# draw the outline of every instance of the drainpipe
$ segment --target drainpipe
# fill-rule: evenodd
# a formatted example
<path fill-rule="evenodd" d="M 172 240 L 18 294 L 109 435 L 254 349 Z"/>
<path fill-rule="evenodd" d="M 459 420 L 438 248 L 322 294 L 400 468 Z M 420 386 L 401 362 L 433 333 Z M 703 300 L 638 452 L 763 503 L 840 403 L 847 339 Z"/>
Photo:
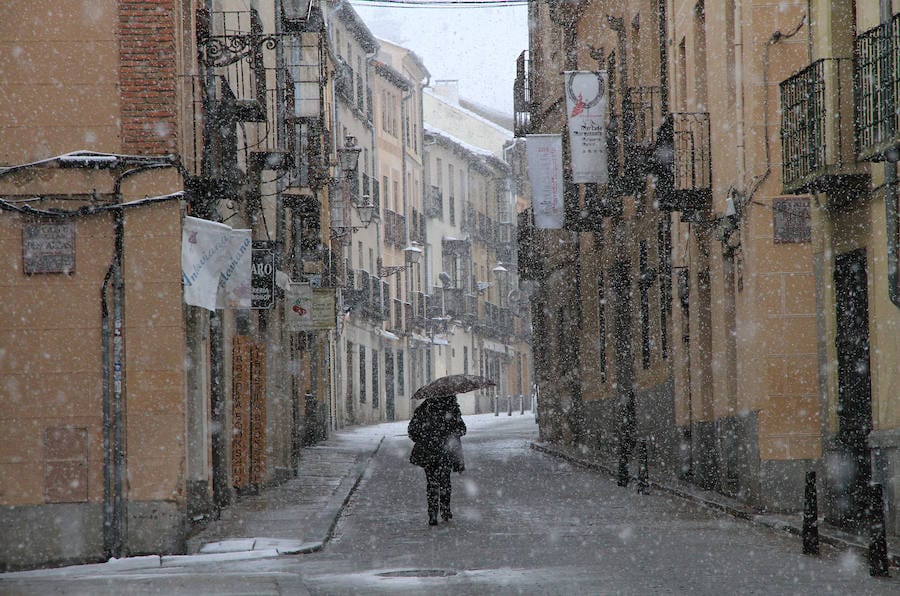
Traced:
<path fill-rule="evenodd" d="M 124 213 L 121 207 L 114 210 L 115 235 L 113 260 L 104 279 L 101 291 L 103 376 L 104 382 L 103 396 L 104 452 L 104 547 L 112 556 L 120 557 L 128 554 L 125 539 L 127 528 L 126 500 L 124 496 L 124 479 L 127 466 L 124 441 L 125 366 L 124 355 L 124 313 L 125 287 L 123 275 L 124 239 Z M 153 169 L 176 167 L 174 163 L 156 163 L 137 167 L 124 172 L 117 177 L 114 186 L 114 200 L 121 205 L 121 186 L 126 177 Z M 111 280 L 113 285 L 113 300 L 112 329 L 110 330 L 109 310 L 106 295 Z M 111 395 L 109 388 L 111 379 L 113 387 Z M 112 357 L 112 367 L 108 364 Z"/>
<path fill-rule="evenodd" d="M 103 529 L 104 557 L 110 558 L 118 555 L 118 533 L 114 522 L 116 515 L 114 499 L 115 493 L 113 479 L 113 468 L 111 450 L 112 443 L 111 396 L 109 379 L 111 375 L 110 360 L 110 332 L 109 307 L 107 299 L 107 294 L 109 283 L 113 275 L 114 264 L 111 264 L 105 276 L 101 289 L 101 337 L 102 371 L 103 431 L 104 477 Z"/>
<path fill-rule="evenodd" d="M 898 268 L 898 245 L 900 241 L 898 237 L 898 198 L 897 184 L 898 180 L 896 167 L 897 155 L 885 159 L 884 168 L 885 190 L 886 235 L 887 249 L 888 285 L 888 294 L 891 302 L 900 309 L 900 272 Z M 881 23 L 888 27 L 892 19 L 892 0 L 880 0 L 879 6 Z M 886 43 L 892 43 L 891 37 L 886 37 Z M 888 119 L 889 124 L 893 129 L 893 119 Z M 891 130 L 890 137 L 897 131 Z M 897 102 L 897 97 L 893 97 L 894 101 Z"/>

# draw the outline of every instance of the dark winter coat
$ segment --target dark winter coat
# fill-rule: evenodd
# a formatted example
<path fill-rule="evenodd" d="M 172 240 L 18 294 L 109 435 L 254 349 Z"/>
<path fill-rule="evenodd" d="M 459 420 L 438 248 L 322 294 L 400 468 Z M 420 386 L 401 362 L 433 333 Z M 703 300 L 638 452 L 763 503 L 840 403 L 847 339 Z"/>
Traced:
<path fill-rule="evenodd" d="M 459 406 L 454 396 L 429 398 L 417 407 L 408 426 L 408 435 L 415 443 L 409 461 L 417 466 L 434 468 L 448 466 L 452 471 L 461 472 L 465 469 L 460 437 L 466 434 L 467 428 L 462 418 Z"/>

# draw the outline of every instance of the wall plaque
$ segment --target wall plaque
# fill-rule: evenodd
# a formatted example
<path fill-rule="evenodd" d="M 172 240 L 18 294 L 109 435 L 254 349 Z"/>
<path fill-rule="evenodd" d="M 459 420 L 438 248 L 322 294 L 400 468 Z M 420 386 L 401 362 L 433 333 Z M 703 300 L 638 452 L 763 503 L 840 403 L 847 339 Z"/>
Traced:
<path fill-rule="evenodd" d="M 802 197 L 797 199 L 775 199 L 773 203 L 774 243 L 802 243 L 811 241 L 811 225 L 810 200 Z"/>
<path fill-rule="evenodd" d="M 23 269 L 26 274 L 55 273 L 71 274 L 75 272 L 75 224 L 70 222 L 56 223 L 29 223 L 23 226 Z"/>

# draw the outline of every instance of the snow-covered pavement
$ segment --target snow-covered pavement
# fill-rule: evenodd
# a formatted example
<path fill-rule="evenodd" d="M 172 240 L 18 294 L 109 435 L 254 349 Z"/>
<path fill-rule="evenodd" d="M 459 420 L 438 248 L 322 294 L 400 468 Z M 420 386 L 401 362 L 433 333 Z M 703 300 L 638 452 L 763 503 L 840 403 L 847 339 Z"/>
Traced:
<path fill-rule="evenodd" d="M 341 508 L 336 527 L 326 516 L 338 514 L 320 502 L 320 528 L 328 527 L 321 549 L 307 549 L 307 555 L 289 555 L 277 548 L 316 542 L 312 533 L 298 531 L 289 514 L 305 512 L 298 500 L 316 475 L 309 474 L 293 501 L 285 491 L 266 508 L 258 501 L 243 514 L 231 511 L 231 525 L 208 532 L 206 554 L 118 561 L 109 564 L 0 575 L 0 593 L 27 594 L 238 594 L 661 594 L 823 594 L 900 594 L 900 580 L 870 578 L 865 559 L 854 553 L 824 547 L 822 557 L 802 556 L 799 538 L 705 508 L 694 502 L 658 491 L 646 496 L 616 485 L 615 479 L 530 448 L 538 433 L 532 415 L 465 416 L 470 432 L 464 439 L 467 472 L 453 476 L 454 519 L 435 527 L 427 526 L 423 472 L 407 463 L 411 443 L 405 435 L 405 423 L 384 424 L 345 432 L 324 444 L 316 473 Z M 351 482 L 356 490 L 343 492 Z"/>

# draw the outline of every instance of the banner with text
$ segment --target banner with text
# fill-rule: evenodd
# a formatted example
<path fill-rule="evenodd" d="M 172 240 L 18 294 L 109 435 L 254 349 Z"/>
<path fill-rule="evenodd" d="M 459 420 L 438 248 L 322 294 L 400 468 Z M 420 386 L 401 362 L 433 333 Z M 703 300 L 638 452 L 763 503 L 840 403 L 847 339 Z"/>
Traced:
<path fill-rule="evenodd" d="M 607 154 L 608 84 L 606 71 L 593 72 L 589 71 L 568 71 L 564 72 L 571 159 L 572 179 L 573 183 L 608 183 Z"/>
<path fill-rule="evenodd" d="M 562 142 L 561 135 L 526 135 L 526 152 L 528 172 L 531 189 L 535 226 L 541 229 L 559 229 L 563 227 L 564 212 L 563 195 Z"/>
<path fill-rule="evenodd" d="M 185 303 L 211 310 L 219 308 L 251 308 L 251 264 L 252 242 L 250 230 L 236 230 L 222 223 L 186 216 L 183 223 L 182 240 L 182 271 Z"/>
<path fill-rule="evenodd" d="M 315 288 L 309 283 L 299 283 L 291 282 L 285 290 L 284 312 L 287 329 L 292 332 L 329 329 L 336 327 L 336 300 L 334 288 Z"/>

